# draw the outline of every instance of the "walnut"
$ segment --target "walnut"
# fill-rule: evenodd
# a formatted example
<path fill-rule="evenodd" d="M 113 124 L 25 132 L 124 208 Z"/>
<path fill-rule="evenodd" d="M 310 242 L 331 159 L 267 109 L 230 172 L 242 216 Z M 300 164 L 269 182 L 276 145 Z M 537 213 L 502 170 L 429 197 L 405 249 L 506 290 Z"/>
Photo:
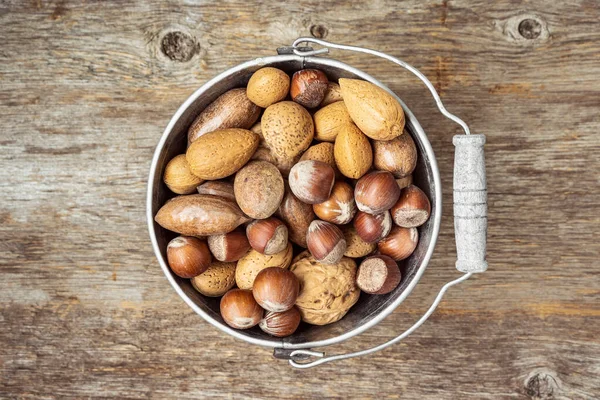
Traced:
<path fill-rule="evenodd" d="M 290 270 L 294 273 L 300 282 L 300 293 L 296 302 L 304 322 L 316 325 L 324 325 L 339 321 L 357 301 L 360 294 L 360 290 L 355 283 L 357 267 L 355 261 L 344 256 L 337 264 L 331 265 L 318 263 L 308 252 L 303 252 L 295 258 Z"/>

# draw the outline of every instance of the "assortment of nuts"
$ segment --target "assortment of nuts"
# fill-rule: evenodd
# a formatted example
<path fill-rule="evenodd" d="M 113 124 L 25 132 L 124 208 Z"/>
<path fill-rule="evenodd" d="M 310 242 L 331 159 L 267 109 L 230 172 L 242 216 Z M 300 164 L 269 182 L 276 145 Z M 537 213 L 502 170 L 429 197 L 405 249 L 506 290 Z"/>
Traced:
<path fill-rule="evenodd" d="M 417 228 L 428 220 L 431 210 L 429 199 L 411 180 L 417 161 L 417 150 L 413 139 L 404 129 L 405 117 L 401 105 L 387 91 L 366 81 L 343 78 L 331 83 L 321 70 L 306 69 L 295 72 L 292 77 L 277 68 L 267 67 L 258 70 L 250 78 L 246 88 L 233 89 L 223 94 L 201 112 L 188 129 L 188 151 L 175 157 L 166 165 L 163 178 L 166 185 L 176 196 L 166 202 L 154 218 L 163 228 L 181 234 L 167 245 L 167 261 L 175 275 L 190 279 L 193 287 L 204 296 L 221 297 L 220 310 L 223 320 L 234 329 L 248 329 L 256 326 L 270 335 L 284 337 L 293 334 L 302 322 L 323 326 L 340 320 L 358 300 L 361 291 L 370 295 L 385 295 L 398 287 L 403 277 L 397 261 L 407 259 L 417 247 L 419 235 Z"/>

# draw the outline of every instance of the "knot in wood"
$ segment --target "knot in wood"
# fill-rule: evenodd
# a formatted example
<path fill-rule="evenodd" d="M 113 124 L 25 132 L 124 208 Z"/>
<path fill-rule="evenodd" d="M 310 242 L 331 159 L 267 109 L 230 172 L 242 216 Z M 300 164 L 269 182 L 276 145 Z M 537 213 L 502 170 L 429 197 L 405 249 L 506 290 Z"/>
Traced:
<path fill-rule="evenodd" d="M 310 32 L 313 37 L 320 39 L 325 39 L 328 34 L 328 30 L 325 26 L 318 24 L 316 25 L 312 25 L 310 28 Z"/>
<path fill-rule="evenodd" d="M 199 46 L 190 35 L 178 31 L 166 33 L 161 42 L 161 50 L 166 57 L 173 61 L 186 62 L 190 60 L 199 50 Z"/>
<path fill-rule="evenodd" d="M 542 371 L 538 371 L 530 376 L 525 383 L 525 390 L 527 395 L 532 399 L 547 400 L 555 398 L 559 391 L 559 385 L 555 376 L 550 373 Z"/>
<path fill-rule="evenodd" d="M 528 18 L 520 22 L 518 28 L 519 34 L 524 38 L 530 40 L 535 39 L 539 37 L 542 31 L 542 26 L 540 22 L 534 19 Z"/>

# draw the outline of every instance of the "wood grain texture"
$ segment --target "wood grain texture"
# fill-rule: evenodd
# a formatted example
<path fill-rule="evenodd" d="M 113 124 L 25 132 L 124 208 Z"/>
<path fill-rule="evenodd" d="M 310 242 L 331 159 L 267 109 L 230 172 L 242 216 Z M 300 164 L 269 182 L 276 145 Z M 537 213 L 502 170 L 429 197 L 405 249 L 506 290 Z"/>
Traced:
<path fill-rule="evenodd" d="M 591 399 L 600 397 L 600 280 L 599 272 L 600 174 L 598 114 L 600 107 L 600 10 L 596 1 L 418 1 L 324 2 L 316 1 L 250 2 L 166 1 L 12 1 L 0 1 L 0 304 L 0 398 L 26 399 L 103 398 L 250 398 L 555 399 Z M 274 53 L 274 49 L 310 32 L 329 40 L 375 48 L 405 59 L 430 77 L 450 111 L 465 119 L 474 133 L 485 133 L 489 198 L 489 271 L 451 291 L 430 321 L 406 341 L 375 355 L 297 372 L 268 352 L 223 335 L 192 312 L 168 285 L 153 255 L 145 223 L 145 187 L 153 149 L 171 116 L 192 91 L 221 71 L 249 59 Z M 382 61 L 337 51 L 330 54 L 372 74 L 395 90 L 415 113 L 432 142 L 442 174 L 446 209 L 436 253 L 418 287 L 394 314 L 377 327 L 345 344 L 326 349 L 329 354 L 357 350 L 383 342 L 419 318 L 443 283 L 457 276 L 450 206 L 453 156 L 452 136 L 460 129 L 439 115 L 431 98 L 414 78 Z"/>

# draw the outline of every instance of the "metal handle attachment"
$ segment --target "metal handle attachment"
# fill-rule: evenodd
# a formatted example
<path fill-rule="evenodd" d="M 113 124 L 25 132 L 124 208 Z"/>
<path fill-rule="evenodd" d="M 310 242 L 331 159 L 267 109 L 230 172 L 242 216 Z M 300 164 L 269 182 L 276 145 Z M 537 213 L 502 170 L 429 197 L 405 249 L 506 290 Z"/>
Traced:
<path fill-rule="evenodd" d="M 306 349 L 294 350 L 285 355 L 292 367 L 304 369 L 316 366 L 327 362 L 363 356 L 382 350 L 404 339 L 421 326 L 435 310 L 449 288 L 468 279 L 476 272 L 483 272 L 488 268 L 485 260 L 487 229 L 487 192 L 483 146 L 485 142 L 485 135 L 471 135 L 469 128 L 464 121 L 446 110 L 433 84 L 419 70 L 399 59 L 375 50 L 353 46 L 337 44 L 310 37 L 301 37 L 294 41 L 291 48 L 294 54 L 305 57 L 328 53 L 328 48 L 332 48 L 369 54 L 386 59 L 411 72 L 425 84 L 435 100 L 438 108 L 443 115 L 461 126 L 465 135 L 454 135 L 453 142 L 456 147 L 454 173 L 454 201 L 455 235 L 457 250 L 456 268 L 465 274 L 460 277 L 444 285 L 427 311 L 419 320 L 397 337 L 379 345 L 362 351 L 325 357 L 325 353 Z M 325 47 L 316 50 L 298 46 L 302 43 L 314 43 Z M 310 357 L 318 357 L 313 361 L 305 361 Z"/>

